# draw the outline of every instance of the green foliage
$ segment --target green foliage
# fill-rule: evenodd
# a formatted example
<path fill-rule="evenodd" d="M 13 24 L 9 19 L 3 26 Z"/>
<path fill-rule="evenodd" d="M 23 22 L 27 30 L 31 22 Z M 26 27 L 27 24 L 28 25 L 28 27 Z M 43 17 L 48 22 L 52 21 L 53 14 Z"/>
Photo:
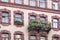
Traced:
<path fill-rule="evenodd" d="M 15 21 L 15 24 L 19 25 L 23 25 L 23 22 L 19 21 Z"/>
<path fill-rule="evenodd" d="M 34 30 L 37 31 L 35 30 L 40 31 L 40 30 L 49 31 L 51 28 L 51 24 L 47 21 L 42 21 L 36 20 L 32 20 L 31 22 L 30 20 L 29 27 L 28 29 L 30 30 Z"/>

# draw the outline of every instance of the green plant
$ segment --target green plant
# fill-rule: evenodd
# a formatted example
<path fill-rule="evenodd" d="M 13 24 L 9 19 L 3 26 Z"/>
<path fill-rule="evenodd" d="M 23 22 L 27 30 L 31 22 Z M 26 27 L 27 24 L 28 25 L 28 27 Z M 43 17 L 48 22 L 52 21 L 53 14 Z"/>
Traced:
<path fill-rule="evenodd" d="M 15 24 L 19 25 L 23 25 L 23 22 L 19 21 L 15 21 Z"/>
<path fill-rule="evenodd" d="M 29 26 L 33 26 L 31 27 L 36 26 L 34 27 L 38 26 L 36 27 L 41 27 L 41 23 L 37 20 L 32 20 L 29 24 Z"/>
<path fill-rule="evenodd" d="M 51 24 L 47 21 L 40 21 L 42 25 L 42 30 L 48 32 L 49 32 L 51 28 Z"/>
<path fill-rule="evenodd" d="M 49 31 L 51 28 L 51 26 L 49 22 L 47 21 L 41 21 L 37 20 L 34 20 L 30 21 L 28 29 L 29 31 L 32 30 L 33 31 L 34 30 L 40 32 L 40 30 L 43 31 L 49 32 Z"/>
<path fill-rule="evenodd" d="M 28 30 L 31 31 L 31 30 L 34 31 L 38 31 L 39 32 L 42 26 L 40 22 L 37 20 L 32 20 L 29 24 Z"/>

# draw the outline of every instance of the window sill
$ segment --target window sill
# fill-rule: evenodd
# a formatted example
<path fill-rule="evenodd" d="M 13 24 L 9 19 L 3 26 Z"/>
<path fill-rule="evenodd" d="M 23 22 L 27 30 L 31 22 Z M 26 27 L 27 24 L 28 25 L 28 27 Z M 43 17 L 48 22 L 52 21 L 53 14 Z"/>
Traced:
<path fill-rule="evenodd" d="M 25 25 L 23 24 L 24 25 L 13 24 L 17 27 L 21 27 Z"/>
<path fill-rule="evenodd" d="M 9 23 L 0 23 L 4 26 L 9 26 L 11 24 Z"/>
<path fill-rule="evenodd" d="M 58 28 L 51 28 L 55 31 L 58 31 L 60 29 Z"/>

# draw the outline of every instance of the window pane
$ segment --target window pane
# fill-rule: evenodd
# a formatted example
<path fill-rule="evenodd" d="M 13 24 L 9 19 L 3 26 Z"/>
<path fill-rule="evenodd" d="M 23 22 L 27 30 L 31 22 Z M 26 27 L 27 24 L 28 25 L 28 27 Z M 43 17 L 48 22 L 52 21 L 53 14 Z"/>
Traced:
<path fill-rule="evenodd" d="M 8 23 L 9 19 L 8 21 L 8 13 L 4 12 L 2 14 L 2 22 L 4 22 Z"/>
<path fill-rule="evenodd" d="M 40 20 L 45 21 L 47 19 L 45 17 L 41 17 Z"/>
<path fill-rule="evenodd" d="M 16 38 L 21 38 L 21 35 L 15 35 Z"/>
<path fill-rule="evenodd" d="M 2 34 L 2 40 L 8 40 L 8 36 L 9 38 L 8 34 Z"/>
<path fill-rule="evenodd" d="M 35 20 L 37 18 L 34 16 L 30 16 L 30 20 Z"/>
<path fill-rule="evenodd" d="M 56 9 L 57 11 L 58 7 L 58 2 L 53 2 L 53 9 Z"/>
<path fill-rule="evenodd" d="M 45 0 L 40 0 L 40 2 L 45 2 Z"/>
<path fill-rule="evenodd" d="M 9 0 L 0 0 L 3 2 L 9 2 Z"/>
<path fill-rule="evenodd" d="M 21 35 L 15 35 L 16 40 L 21 40 Z"/>
<path fill-rule="evenodd" d="M 36 36 L 30 36 L 30 40 L 36 40 Z"/>
<path fill-rule="evenodd" d="M 40 40 L 46 40 L 46 37 L 40 37 Z"/>
<path fill-rule="evenodd" d="M 21 21 L 22 23 L 22 15 L 18 14 L 16 14 L 16 21 Z"/>
<path fill-rule="evenodd" d="M 54 40 L 58 40 L 58 37 L 54 38 L 52 39 Z"/>
<path fill-rule="evenodd" d="M 45 8 L 45 0 L 40 0 L 40 4 L 39 4 L 41 8 Z"/>
<path fill-rule="evenodd" d="M 58 20 L 57 19 L 53 19 L 53 26 L 54 28 L 58 28 Z"/>
<path fill-rule="evenodd" d="M 18 4 L 22 4 L 22 0 L 15 0 L 15 3 Z"/>
<path fill-rule="evenodd" d="M 36 5 L 35 2 L 36 4 L 35 0 L 30 0 L 30 6 L 36 6 Z"/>

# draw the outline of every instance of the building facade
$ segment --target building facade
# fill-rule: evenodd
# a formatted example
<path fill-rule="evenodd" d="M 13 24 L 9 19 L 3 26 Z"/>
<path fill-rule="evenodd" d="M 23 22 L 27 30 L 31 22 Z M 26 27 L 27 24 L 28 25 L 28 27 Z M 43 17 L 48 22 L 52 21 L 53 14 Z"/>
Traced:
<path fill-rule="evenodd" d="M 59 8 L 60 4 L 60 0 L 0 0 L 0 40 L 60 40 L 60 6 Z M 50 29 L 49 33 L 42 32 L 42 31 L 38 33 L 37 33 L 32 30 L 31 32 L 28 32 L 29 23 L 31 19 L 34 20 L 38 20 L 49 21 L 51 25 L 51 31 Z M 22 24 L 20 25 L 16 25 L 18 24 Z M 20 20 L 20 23 L 19 22 Z"/>

